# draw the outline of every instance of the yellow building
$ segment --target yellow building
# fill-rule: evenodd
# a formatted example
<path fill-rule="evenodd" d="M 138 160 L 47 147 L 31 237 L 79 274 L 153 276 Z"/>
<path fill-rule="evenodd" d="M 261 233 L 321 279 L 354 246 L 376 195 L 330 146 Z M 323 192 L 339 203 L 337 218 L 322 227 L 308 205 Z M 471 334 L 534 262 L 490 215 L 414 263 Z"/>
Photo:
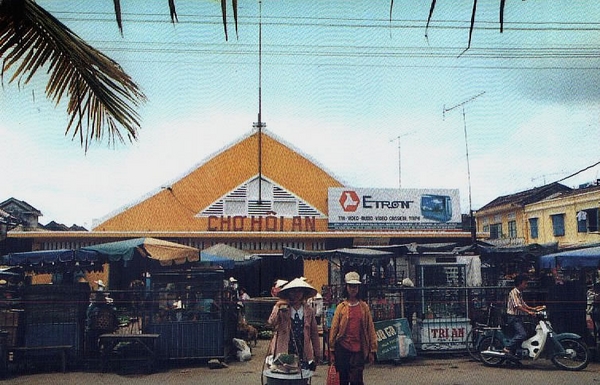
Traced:
<path fill-rule="evenodd" d="M 478 233 L 489 233 L 489 237 L 487 241 L 498 246 L 511 245 L 520 245 L 534 243 L 543 243 L 536 239 L 531 239 L 528 232 L 528 222 L 525 212 L 527 206 L 546 198 L 565 192 L 571 192 L 570 188 L 557 183 L 547 185 L 524 191 L 509 195 L 501 196 L 495 199 L 478 210 L 475 215 Z"/>
<path fill-rule="evenodd" d="M 557 242 L 560 248 L 583 246 L 600 242 L 599 221 L 600 193 L 600 186 L 592 186 L 558 193 L 540 201 L 526 205 L 524 211 L 525 233 L 528 243 L 548 243 Z"/>

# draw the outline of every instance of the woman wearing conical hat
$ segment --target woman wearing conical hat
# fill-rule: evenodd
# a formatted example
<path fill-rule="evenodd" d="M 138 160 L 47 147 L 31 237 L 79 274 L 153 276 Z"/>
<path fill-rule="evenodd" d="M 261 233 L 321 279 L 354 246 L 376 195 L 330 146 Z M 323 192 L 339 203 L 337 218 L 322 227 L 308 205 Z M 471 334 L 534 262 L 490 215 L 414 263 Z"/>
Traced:
<path fill-rule="evenodd" d="M 316 364 L 321 356 L 321 345 L 314 311 L 311 306 L 306 304 L 306 300 L 316 295 L 318 291 L 299 277 L 285 284 L 278 294 L 279 299 L 274 306 L 267 323 L 274 328 L 275 333 L 269 348 L 269 353 L 276 357 L 280 354 L 297 354 L 304 369 L 308 367 L 308 363 L 312 361 Z"/>

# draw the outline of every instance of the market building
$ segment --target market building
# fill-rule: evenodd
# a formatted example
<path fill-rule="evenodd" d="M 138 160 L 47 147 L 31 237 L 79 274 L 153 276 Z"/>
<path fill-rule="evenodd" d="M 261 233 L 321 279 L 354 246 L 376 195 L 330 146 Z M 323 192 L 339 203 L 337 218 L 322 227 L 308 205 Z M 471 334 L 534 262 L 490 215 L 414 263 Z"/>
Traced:
<path fill-rule="evenodd" d="M 73 249 L 100 243 L 140 237 L 155 237 L 204 250 L 217 244 L 225 244 L 262 258 L 260 274 L 251 278 L 239 277 L 253 297 L 268 292 L 274 279 L 305 275 L 318 288 L 329 283 L 328 263 L 320 260 L 286 260 L 282 258 L 285 247 L 313 251 L 355 246 L 440 243 L 451 243 L 461 246 L 471 243 L 471 233 L 462 227 L 457 195 L 453 197 L 455 206 L 447 206 L 454 191 L 442 191 L 446 211 L 435 213 L 436 194 L 424 194 L 420 202 L 390 198 L 398 189 L 352 189 L 301 152 L 264 129 L 249 133 L 225 148 L 168 185 L 162 186 L 104 218 L 89 232 L 11 231 L 8 236 L 13 242 L 18 240 L 22 249 L 14 251 Z M 365 193 L 365 204 L 379 215 L 367 215 L 368 209 L 362 208 L 361 216 L 339 214 L 354 213 L 359 199 L 358 193 Z M 403 215 L 412 208 L 420 208 L 423 203 L 425 209 L 416 215 Z M 435 190 L 428 191 L 414 190 L 413 194 L 440 192 Z M 30 249 L 23 249 L 26 243 Z"/>
<path fill-rule="evenodd" d="M 59 262 L 66 261 L 72 270 L 86 268 L 86 277 L 93 291 L 99 290 L 101 280 L 127 305 L 133 282 L 142 281 L 149 290 L 152 306 L 140 315 L 127 308 L 127 319 L 141 320 L 145 333 L 155 336 L 158 352 L 164 359 L 192 357 L 203 358 L 226 354 L 226 343 L 235 333 L 236 319 L 230 320 L 231 311 L 214 313 L 209 306 L 198 306 L 208 300 L 236 305 L 231 300 L 231 284 L 224 288 L 223 281 L 235 282 L 257 300 L 257 306 L 246 303 L 246 318 L 262 322 L 267 315 L 261 305 L 275 280 L 303 276 L 320 291 L 325 307 L 337 305 L 342 293 L 342 277 L 348 270 L 358 271 L 364 284 L 365 297 L 381 330 L 397 330 L 405 339 L 393 337 L 381 344 L 385 350 L 401 340 L 422 351 L 465 350 L 472 321 L 480 321 L 492 304 L 504 301 L 514 273 L 529 272 L 533 259 L 556 250 L 526 244 L 528 211 L 532 204 L 571 190 L 566 186 L 555 184 L 497 199 L 479 210 L 477 235 L 503 241 L 508 233 L 509 245 L 526 246 L 516 250 L 499 250 L 497 245 L 473 243 L 471 230 L 464 222 L 457 189 L 391 189 L 348 186 L 296 149 L 269 132 L 259 130 L 247 134 L 172 182 L 117 210 L 101 220 L 91 231 L 52 231 L 31 228 L 8 231 L 7 240 L 19 249 L 9 251 L 16 264 L 32 263 L 41 274 L 33 275 L 31 283 L 65 282 L 65 274 L 57 274 Z M 152 244 L 167 242 L 199 251 L 202 264 L 227 255 L 236 261 L 231 268 L 218 261 L 218 271 L 189 270 L 197 262 L 189 254 L 184 257 L 185 269 L 156 267 L 149 269 L 144 258 L 152 254 Z M 81 313 L 68 320 L 74 330 L 60 335 L 71 336 L 67 343 L 76 352 L 85 351 Z M 26 325 L 28 331 L 48 330 L 66 322 L 54 319 Z M 533 286 L 532 301 L 546 300 L 547 288 Z M 388 359 L 411 353 L 407 346 L 388 351 Z M 183 342 L 189 333 L 199 336 L 188 349 Z M 576 209 L 593 217 L 591 205 L 578 205 Z M 536 270 L 532 275 L 532 284 L 541 280 Z M 507 255 L 516 256 L 517 263 L 507 262 Z M 327 315 L 324 311 L 321 324 L 326 325 Z M 112 337 L 105 342 L 116 341 L 123 337 Z M 117 249 L 128 244 L 126 253 Z M 207 345 L 206 338 L 217 336 Z"/>

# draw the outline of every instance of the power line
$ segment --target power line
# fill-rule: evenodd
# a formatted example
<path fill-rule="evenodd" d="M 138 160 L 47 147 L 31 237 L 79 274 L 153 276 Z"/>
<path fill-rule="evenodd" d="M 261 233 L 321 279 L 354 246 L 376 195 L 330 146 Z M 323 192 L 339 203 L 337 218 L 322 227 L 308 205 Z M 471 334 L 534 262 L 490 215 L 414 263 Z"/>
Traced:
<path fill-rule="evenodd" d="M 600 161 L 597 162 L 578 171 L 570 175 L 556 181 L 555 183 L 558 183 L 575 176 L 594 167 L 598 165 L 600 165 Z"/>
<path fill-rule="evenodd" d="M 400 58 L 409 58 L 454 59 L 460 47 L 396 47 L 353 45 L 346 46 L 336 45 L 297 45 L 272 44 L 263 46 L 270 56 L 300 56 L 323 57 L 338 57 L 383 58 L 387 59 Z M 249 44 L 223 45 L 211 43 L 207 44 L 191 42 L 183 43 L 165 43 L 154 41 L 127 41 L 123 42 L 93 40 L 89 42 L 104 50 L 144 53 L 169 54 L 210 54 L 242 56 L 255 54 L 256 48 Z M 489 47 L 480 48 L 473 48 L 463 57 L 473 59 L 599 59 L 600 47 L 567 47 L 547 48 L 518 47 L 502 48 Z"/>
<path fill-rule="evenodd" d="M 426 22 L 420 19 L 393 19 L 390 25 L 390 20 L 386 18 L 376 18 L 308 17 L 262 16 L 262 25 L 298 26 L 370 28 L 425 28 Z M 600 25 L 595 22 L 582 22 L 578 21 L 560 22 L 555 21 L 547 22 L 542 21 L 538 22 L 532 21 L 522 22 L 504 21 L 504 31 L 600 31 Z M 97 21 L 114 23 L 114 13 L 108 12 L 86 12 L 50 11 L 54 15 L 67 15 L 59 19 L 65 21 Z M 160 13 L 126 13 L 122 13 L 124 23 L 163 23 L 167 21 L 169 15 Z M 207 25 L 222 24 L 222 15 L 192 14 L 178 14 L 179 24 L 188 24 Z M 429 29 L 470 29 L 470 20 L 450 19 L 436 19 L 429 25 Z M 499 30 L 499 23 L 495 21 L 477 20 L 476 30 Z M 258 25 L 258 17 L 248 16 L 240 16 L 238 20 L 239 24 Z"/>

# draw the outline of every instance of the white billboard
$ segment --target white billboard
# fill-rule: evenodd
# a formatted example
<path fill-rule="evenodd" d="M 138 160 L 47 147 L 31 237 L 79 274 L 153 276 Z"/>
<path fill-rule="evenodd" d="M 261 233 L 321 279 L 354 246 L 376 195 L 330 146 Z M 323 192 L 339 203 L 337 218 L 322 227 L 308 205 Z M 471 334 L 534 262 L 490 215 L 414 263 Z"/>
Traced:
<path fill-rule="evenodd" d="M 461 229 L 461 217 L 459 193 L 459 189 L 385 189 L 363 188 L 328 188 L 328 211 L 329 219 L 328 226 L 330 230 L 420 230 Z"/>

